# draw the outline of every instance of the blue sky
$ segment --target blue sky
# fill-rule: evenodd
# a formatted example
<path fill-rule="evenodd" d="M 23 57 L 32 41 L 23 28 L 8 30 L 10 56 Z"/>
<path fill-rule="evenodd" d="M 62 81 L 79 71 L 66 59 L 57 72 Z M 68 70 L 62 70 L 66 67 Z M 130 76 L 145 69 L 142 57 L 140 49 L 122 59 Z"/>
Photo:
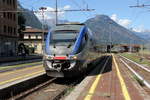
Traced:
<path fill-rule="evenodd" d="M 69 9 L 74 9 L 85 8 L 86 5 L 85 2 L 88 3 L 89 7 L 89 8 L 93 8 L 96 10 L 92 12 L 71 12 L 63 13 L 59 15 L 61 19 L 65 19 L 73 21 L 78 21 L 83 22 L 87 19 L 93 17 L 97 14 L 104 14 L 109 16 L 117 22 L 122 25 L 128 28 L 133 28 L 136 30 L 141 30 L 146 29 L 150 30 L 150 7 L 148 8 L 129 8 L 130 5 L 134 5 L 136 4 L 136 0 L 58 0 L 58 2 L 59 8 L 63 9 L 66 7 Z M 41 6 L 48 7 L 51 9 L 55 7 L 55 0 L 19 0 L 23 7 L 30 9 L 38 10 Z M 141 4 L 150 4 L 150 0 L 139 0 Z M 54 17 L 53 15 L 47 14 L 47 16 Z"/>

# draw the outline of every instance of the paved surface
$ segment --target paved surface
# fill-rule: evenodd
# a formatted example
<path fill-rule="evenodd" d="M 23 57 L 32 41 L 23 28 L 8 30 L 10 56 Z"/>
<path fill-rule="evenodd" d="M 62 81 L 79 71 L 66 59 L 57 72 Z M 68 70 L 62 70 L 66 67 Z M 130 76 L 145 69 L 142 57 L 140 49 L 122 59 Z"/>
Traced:
<path fill-rule="evenodd" d="M 27 60 L 40 59 L 42 58 L 42 56 L 36 55 L 32 55 L 24 57 L 19 56 L 5 57 L 0 57 L 0 63 L 4 63 L 18 61 L 22 61 Z"/>
<path fill-rule="evenodd" d="M 12 71 L 1 73 L 0 74 L 0 89 L 6 88 L 7 87 L 18 83 L 29 79 L 32 78 L 36 77 L 40 75 L 45 74 L 44 67 L 43 69 L 42 65 L 38 66 L 37 66 L 21 69 Z"/>
<path fill-rule="evenodd" d="M 25 60 L 21 61 L 11 62 L 0 63 L 0 67 L 10 66 L 14 65 L 23 64 L 29 63 L 38 62 L 42 61 L 42 59 L 32 59 L 30 60 Z"/>
<path fill-rule="evenodd" d="M 105 62 L 108 64 L 98 65 L 100 72 L 99 74 L 93 74 L 93 76 L 88 76 L 82 83 L 78 85 L 70 95 L 65 98 L 65 100 L 70 100 L 68 99 L 75 100 L 150 100 L 147 98 L 149 98 L 148 94 L 145 92 L 142 91 L 145 89 L 140 88 L 140 89 L 136 87 L 140 87 L 138 83 L 133 81 L 125 69 L 124 70 L 125 66 L 119 61 L 119 59 L 113 56 L 112 60 L 111 57 L 108 62 Z M 104 71 L 103 69 L 102 67 L 104 67 Z"/>

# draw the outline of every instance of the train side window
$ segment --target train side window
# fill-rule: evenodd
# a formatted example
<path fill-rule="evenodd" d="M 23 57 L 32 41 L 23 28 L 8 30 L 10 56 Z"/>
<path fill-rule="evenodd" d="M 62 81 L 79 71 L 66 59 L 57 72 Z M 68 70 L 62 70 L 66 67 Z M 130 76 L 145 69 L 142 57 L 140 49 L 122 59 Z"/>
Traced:
<path fill-rule="evenodd" d="M 82 46 L 83 48 L 86 44 L 88 39 L 88 36 L 86 32 L 85 34 L 82 41 Z"/>
<path fill-rule="evenodd" d="M 88 36 L 87 38 L 87 34 L 85 34 L 82 40 L 81 47 L 81 49 L 83 49 L 87 42 Z"/>
<path fill-rule="evenodd" d="M 88 36 L 86 32 L 85 37 L 86 42 L 88 40 Z"/>
<path fill-rule="evenodd" d="M 88 39 L 87 33 L 86 33 L 83 38 L 81 42 L 81 44 L 79 48 L 78 53 L 82 51 L 86 44 Z"/>

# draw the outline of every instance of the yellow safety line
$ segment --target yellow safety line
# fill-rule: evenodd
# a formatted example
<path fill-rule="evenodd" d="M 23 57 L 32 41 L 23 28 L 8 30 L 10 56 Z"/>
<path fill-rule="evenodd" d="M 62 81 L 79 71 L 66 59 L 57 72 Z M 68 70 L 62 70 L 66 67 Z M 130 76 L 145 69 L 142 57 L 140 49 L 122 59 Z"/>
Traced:
<path fill-rule="evenodd" d="M 31 68 L 18 69 L 14 71 L 9 71 L 4 73 L 0 73 L 0 77 L 1 76 L 7 75 L 15 73 L 19 71 L 19 72 L 22 71 L 30 70 L 36 68 L 42 67 L 41 64 L 40 66 L 30 67 Z"/>
<path fill-rule="evenodd" d="M 83 99 L 86 100 L 91 100 L 92 96 L 94 93 L 100 79 L 102 75 L 101 73 L 104 71 L 100 72 L 99 76 L 98 74 L 97 76 L 89 91 L 85 98 Z M 104 66 L 105 68 L 105 63 Z"/>
<path fill-rule="evenodd" d="M 40 71 L 33 73 L 25 75 L 18 77 L 8 80 L 1 82 L 0 81 L 0 85 L 3 85 L 8 83 L 11 82 L 21 79 L 33 76 L 34 75 L 44 72 L 44 70 L 43 70 L 41 71 Z"/>
<path fill-rule="evenodd" d="M 42 64 L 42 62 L 35 62 L 31 63 L 27 63 L 25 64 L 14 65 L 2 66 L 1 65 L 0 70 L 12 68 L 19 68 L 25 66 L 31 66 L 37 64 Z"/>
<path fill-rule="evenodd" d="M 92 96 L 93 95 L 96 88 L 100 79 L 102 75 L 100 73 L 96 78 L 90 89 L 88 93 L 84 99 L 85 100 L 91 100 Z"/>
<path fill-rule="evenodd" d="M 121 86 L 121 87 L 125 100 L 131 100 L 130 96 L 127 89 L 125 82 L 121 74 L 117 63 L 113 54 L 113 60 L 115 64 L 117 72 L 117 75 L 119 79 Z"/>

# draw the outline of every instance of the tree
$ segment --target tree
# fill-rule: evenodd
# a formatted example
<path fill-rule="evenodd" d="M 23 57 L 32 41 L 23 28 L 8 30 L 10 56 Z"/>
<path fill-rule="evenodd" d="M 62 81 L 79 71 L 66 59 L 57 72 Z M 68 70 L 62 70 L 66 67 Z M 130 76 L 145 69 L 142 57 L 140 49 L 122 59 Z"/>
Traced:
<path fill-rule="evenodd" d="M 25 29 L 25 24 L 26 20 L 23 15 L 23 14 L 19 12 L 18 15 L 18 29 L 19 37 L 22 38 L 23 38 L 22 30 L 23 32 Z"/>

